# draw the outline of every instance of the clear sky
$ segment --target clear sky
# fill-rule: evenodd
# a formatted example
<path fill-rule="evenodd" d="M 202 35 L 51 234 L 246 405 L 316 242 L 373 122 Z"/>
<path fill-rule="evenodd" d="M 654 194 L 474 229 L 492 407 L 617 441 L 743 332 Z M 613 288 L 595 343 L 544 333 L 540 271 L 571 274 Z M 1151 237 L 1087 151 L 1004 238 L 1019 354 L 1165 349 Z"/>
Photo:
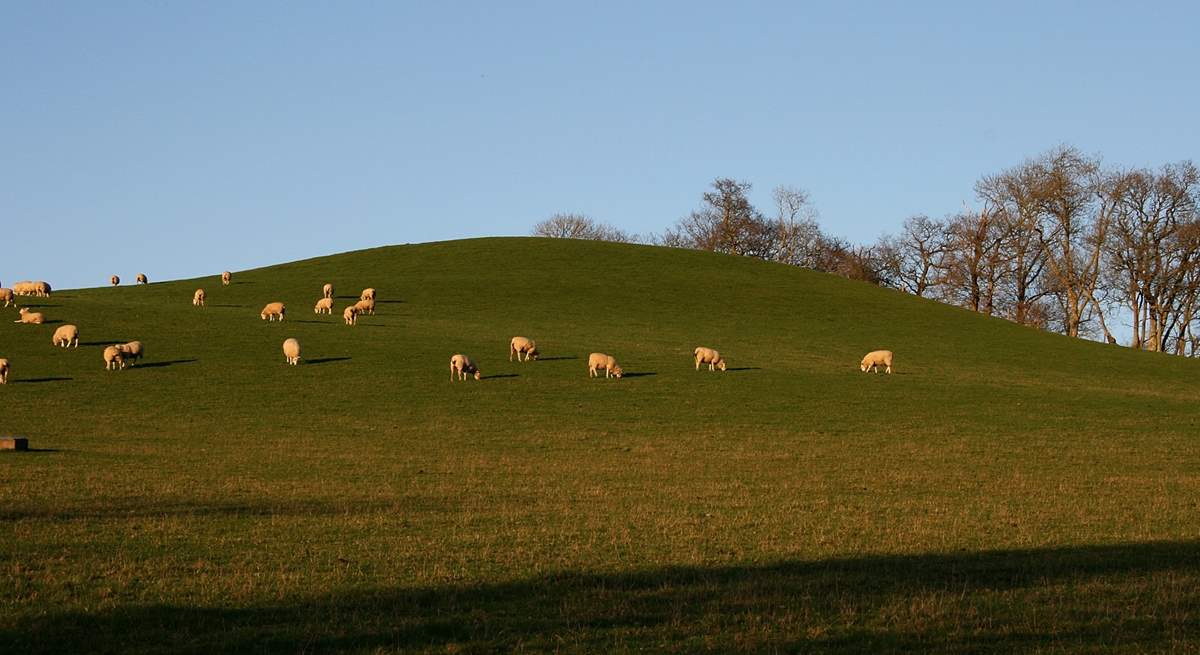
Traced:
<path fill-rule="evenodd" d="M 731 177 L 754 184 L 752 199 L 767 211 L 771 188 L 784 183 L 809 190 L 826 230 L 860 242 L 871 241 L 915 212 L 941 216 L 973 200 L 973 182 L 1065 141 L 1123 167 L 1200 158 L 1198 82 L 1200 3 L 1015 2 L 841 3 L 563 2 L 526 3 L 70 2 L 0 0 L 0 281 L 46 279 L 58 288 L 102 285 L 113 272 L 130 281 L 139 270 L 158 280 L 234 270 L 376 245 L 489 235 L 526 235 L 533 223 L 559 211 L 581 212 L 634 232 L 660 231 L 695 207 L 714 177 Z"/>

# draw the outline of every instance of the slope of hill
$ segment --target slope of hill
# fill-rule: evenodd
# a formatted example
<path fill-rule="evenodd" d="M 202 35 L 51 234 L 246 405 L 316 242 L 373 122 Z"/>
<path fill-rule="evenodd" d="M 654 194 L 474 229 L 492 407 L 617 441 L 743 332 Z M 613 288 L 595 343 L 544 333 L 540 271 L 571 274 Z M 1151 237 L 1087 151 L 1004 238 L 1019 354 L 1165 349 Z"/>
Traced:
<path fill-rule="evenodd" d="M 132 287 L 69 290 L 23 303 L 82 330 L 78 351 L 51 347 L 54 326 L 14 325 L 15 309 L 0 310 L 0 356 L 12 361 L 10 384 L 0 388 L 0 433 L 26 434 L 39 452 L 0 456 L 0 651 L 569 650 L 1054 650 L 1193 649 L 1200 624 L 1200 407 L 1200 362 L 1064 338 L 832 276 L 742 258 L 638 246 L 540 239 L 479 239 L 359 251 L 237 273 L 228 288 L 213 277 Z M 146 343 L 146 362 L 126 371 L 104 371 L 102 346 L 133 339 Z M 338 314 L 367 285 L 379 289 L 378 313 L 348 328 Z M 586 359 L 593 350 L 615 354 L 628 375 L 620 381 L 587 379 Z M 878 347 L 896 351 L 896 375 L 863 375 L 856 366 L 863 353 Z M 719 348 L 730 362 L 726 373 L 694 372 L 690 353 L 697 344 Z M 526 364 L 507 361 L 507 339 L 519 334 L 537 339 L 544 359 Z M 457 351 L 477 359 L 485 379 L 451 384 L 447 360 Z M 337 286 L 335 316 L 315 316 L 311 309 L 326 280 Z M 279 345 L 289 336 L 302 342 L 304 365 L 287 367 Z M 284 323 L 263 323 L 257 312 L 274 299 L 290 307 Z M 191 307 L 192 290 L 206 288 L 209 307 Z"/>

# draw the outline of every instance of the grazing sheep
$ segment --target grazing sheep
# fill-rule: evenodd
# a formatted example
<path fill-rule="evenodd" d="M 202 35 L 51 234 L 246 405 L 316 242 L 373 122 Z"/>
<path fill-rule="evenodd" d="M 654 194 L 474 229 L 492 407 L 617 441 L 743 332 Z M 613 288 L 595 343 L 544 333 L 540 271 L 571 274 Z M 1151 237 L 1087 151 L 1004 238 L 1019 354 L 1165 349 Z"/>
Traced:
<path fill-rule="evenodd" d="M 143 273 L 138 273 L 136 277 L 136 284 L 148 284 L 147 276 Z"/>
<path fill-rule="evenodd" d="M 354 305 L 358 314 L 366 314 L 375 315 L 375 301 L 372 299 L 362 299 Z"/>
<path fill-rule="evenodd" d="M 78 348 L 79 342 L 79 331 L 76 325 L 70 324 L 66 324 L 57 328 L 53 336 L 52 343 L 56 346 L 60 346 L 64 348 L 71 346 Z"/>
<path fill-rule="evenodd" d="M 49 297 L 52 291 L 51 286 L 48 282 L 41 281 L 34 282 L 33 295 L 41 297 Z"/>
<path fill-rule="evenodd" d="M 294 338 L 288 338 L 283 343 L 282 347 L 287 363 L 291 365 L 297 365 L 300 359 L 300 346 L 298 341 Z"/>
<path fill-rule="evenodd" d="M 325 283 L 323 287 L 323 297 L 331 299 L 334 297 L 334 286 L 330 283 Z"/>
<path fill-rule="evenodd" d="M 695 369 L 699 371 L 701 364 L 707 364 L 710 371 L 714 371 L 714 367 L 719 367 L 721 371 L 727 370 L 727 364 L 718 351 L 710 348 L 702 347 L 698 347 L 694 350 L 695 360 Z"/>
<path fill-rule="evenodd" d="M 333 306 L 333 298 L 329 297 L 323 297 L 316 302 L 314 309 L 314 313 L 319 314 L 332 314 Z"/>
<path fill-rule="evenodd" d="M 473 361 L 467 356 L 460 354 L 456 354 L 451 357 L 450 366 L 451 380 L 454 381 L 457 374 L 459 380 L 465 380 L 468 374 L 473 374 L 474 379 L 481 380 L 481 373 Z"/>
<path fill-rule="evenodd" d="M 6 384 L 10 369 L 10 365 L 7 359 L 0 358 L 0 384 Z"/>
<path fill-rule="evenodd" d="M 34 324 L 43 324 L 45 320 L 43 314 L 39 312 L 30 312 L 28 308 L 20 308 L 19 312 L 20 318 L 13 323 Z"/>
<path fill-rule="evenodd" d="M 193 305 L 203 307 L 206 303 L 206 293 L 204 289 L 200 288 L 195 291 L 193 297 Z"/>
<path fill-rule="evenodd" d="M 124 360 L 122 352 L 118 346 L 113 345 L 105 348 L 103 352 L 103 356 L 107 370 L 115 370 L 124 368 Z"/>
<path fill-rule="evenodd" d="M 879 365 L 885 365 L 887 374 L 892 374 L 893 355 L 892 351 L 886 350 L 879 350 L 871 352 L 864 356 L 860 364 L 860 371 L 865 372 L 872 368 L 877 375 Z"/>
<path fill-rule="evenodd" d="M 272 302 L 265 306 L 260 314 L 261 320 L 274 321 L 277 317 L 279 321 L 283 321 L 286 309 L 285 304 L 281 302 Z"/>
<path fill-rule="evenodd" d="M 118 286 L 120 283 L 120 279 L 118 275 L 112 275 L 110 278 L 110 284 L 113 286 Z"/>
<path fill-rule="evenodd" d="M 510 352 L 509 361 L 513 361 L 513 355 L 515 354 L 519 362 L 531 359 L 537 360 L 540 354 L 534 341 L 524 337 L 517 336 L 510 339 Z M 524 359 L 521 358 L 524 353 Z"/>
<path fill-rule="evenodd" d="M 26 296 L 35 295 L 34 288 L 35 290 L 35 283 L 31 281 L 20 281 L 12 284 L 13 293 L 17 296 Z"/>
<path fill-rule="evenodd" d="M 362 292 L 360 296 L 360 300 L 370 300 L 374 301 L 376 298 L 376 290 L 373 288 L 365 288 Z"/>
<path fill-rule="evenodd" d="M 0 301 L 3 301 L 5 307 L 15 304 L 14 295 L 15 295 L 13 289 L 9 288 L 0 288 Z"/>
<path fill-rule="evenodd" d="M 346 325 L 356 325 L 358 312 L 356 306 L 353 305 L 346 307 L 343 313 L 343 317 Z"/>
<path fill-rule="evenodd" d="M 224 271 L 221 275 L 221 280 L 223 285 L 229 285 L 231 282 L 231 275 L 232 275 L 230 271 Z"/>
<path fill-rule="evenodd" d="M 122 368 L 126 364 L 132 366 L 134 361 L 141 360 L 144 355 L 143 343 L 135 340 L 121 345 L 116 346 L 121 353 L 123 360 Z"/>
<path fill-rule="evenodd" d="M 597 369 L 605 369 L 605 378 L 613 377 L 620 379 L 623 374 L 623 370 L 617 363 L 614 357 L 601 353 L 590 353 L 588 362 L 589 377 L 598 377 Z"/>

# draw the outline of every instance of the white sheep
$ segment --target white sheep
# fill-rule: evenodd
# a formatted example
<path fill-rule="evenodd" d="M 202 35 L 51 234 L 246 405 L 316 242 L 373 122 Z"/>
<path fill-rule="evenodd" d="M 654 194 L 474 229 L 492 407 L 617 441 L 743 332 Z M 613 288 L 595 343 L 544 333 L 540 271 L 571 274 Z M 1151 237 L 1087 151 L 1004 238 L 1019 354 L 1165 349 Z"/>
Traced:
<path fill-rule="evenodd" d="M 64 348 L 71 346 L 78 348 L 79 342 L 79 331 L 76 325 L 70 324 L 66 324 L 57 328 L 53 335 L 52 342 L 55 346 L 60 346 Z"/>
<path fill-rule="evenodd" d="M 465 380 L 468 374 L 472 374 L 475 380 L 481 380 L 481 374 L 478 368 L 470 358 L 461 354 L 454 354 L 450 360 L 450 370 L 451 380 L 454 381 L 457 374 L 458 380 Z"/>
<path fill-rule="evenodd" d="M 120 283 L 120 279 L 118 275 L 112 275 L 110 278 L 110 284 L 113 286 L 118 286 Z"/>
<path fill-rule="evenodd" d="M 31 281 L 21 281 L 13 283 L 12 288 L 16 296 L 28 296 L 35 295 L 35 283 Z"/>
<path fill-rule="evenodd" d="M 0 301 L 3 301 L 5 308 L 15 304 L 14 295 L 15 297 L 14 290 L 10 288 L 0 288 Z"/>
<path fill-rule="evenodd" d="M 43 324 L 45 320 L 44 315 L 39 312 L 30 312 L 28 308 L 20 308 L 19 312 L 20 318 L 13 323 L 32 324 Z"/>
<path fill-rule="evenodd" d="M 300 359 L 300 343 L 294 338 L 288 338 L 283 343 L 282 347 L 287 363 L 293 365 L 297 365 Z"/>
<path fill-rule="evenodd" d="M 316 302 L 314 309 L 314 314 L 332 314 L 333 308 L 333 298 L 329 297 L 323 297 Z"/>
<path fill-rule="evenodd" d="M 6 384 L 7 380 L 10 370 L 10 365 L 8 360 L 4 358 L 0 358 L 0 384 Z"/>
<path fill-rule="evenodd" d="M 221 280 L 223 285 L 229 285 L 231 282 L 231 275 L 232 275 L 230 271 L 224 271 L 221 275 Z"/>
<path fill-rule="evenodd" d="M 261 320 L 274 321 L 277 317 L 280 322 L 284 320 L 286 309 L 285 304 L 281 302 L 273 302 L 267 304 L 260 314 Z"/>
<path fill-rule="evenodd" d="M 136 277 L 136 284 L 148 284 L 147 276 L 143 273 L 138 273 Z"/>
<path fill-rule="evenodd" d="M 193 297 L 193 305 L 196 306 L 202 307 L 206 305 L 206 294 L 205 289 L 201 288 L 195 290 Z"/>
<path fill-rule="evenodd" d="M 123 359 L 122 368 L 127 364 L 132 367 L 134 361 L 141 360 L 144 355 L 144 350 L 142 342 L 136 340 L 116 346 L 119 350 Z"/>
<path fill-rule="evenodd" d="M 331 299 L 334 297 L 334 287 L 332 283 L 325 283 L 323 287 L 323 297 Z"/>
<path fill-rule="evenodd" d="M 535 360 L 539 359 L 540 353 L 537 349 L 534 341 L 524 337 L 517 336 L 510 339 L 510 346 L 509 361 L 513 361 L 513 356 L 516 355 L 518 361 L 527 361 L 531 358 Z M 524 359 L 521 358 L 524 353 Z"/>
<path fill-rule="evenodd" d="M 375 288 L 364 288 L 360 296 L 360 300 L 370 300 L 374 301 L 376 298 L 376 292 Z"/>
<path fill-rule="evenodd" d="M 707 347 L 698 347 L 694 350 L 695 362 L 695 369 L 699 371 L 701 364 L 708 364 L 709 371 L 713 371 L 715 367 L 719 367 L 721 371 L 727 370 L 727 364 L 718 351 Z"/>
<path fill-rule="evenodd" d="M 49 297 L 52 291 L 51 286 L 49 283 L 42 281 L 37 281 L 33 283 L 33 295 L 41 297 Z"/>
<path fill-rule="evenodd" d="M 862 360 L 860 364 L 860 371 L 865 372 L 872 368 L 877 375 L 879 366 L 883 364 L 886 368 L 886 374 L 892 374 L 893 355 L 892 351 L 886 350 L 878 350 L 867 353 Z"/>
<path fill-rule="evenodd" d="M 356 325 L 358 312 L 356 306 L 352 305 L 345 308 L 343 313 L 343 317 L 346 325 Z"/>
<path fill-rule="evenodd" d="M 359 300 L 354 305 L 358 314 L 366 314 L 375 315 L 375 301 L 371 298 Z"/>
<path fill-rule="evenodd" d="M 598 369 L 604 369 L 606 378 L 613 377 L 620 379 L 623 374 L 623 369 L 619 366 L 614 357 L 603 353 L 590 353 L 588 361 L 588 365 L 589 377 L 598 377 Z"/>
<path fill-rule="evenodd" d="M 113 345 L 105 348 L 103 352 L 103 357 L 105 362 L 106 370 L 115 370 L 124 368 L 124 361 L 122 352 L 118 346 Z"/>

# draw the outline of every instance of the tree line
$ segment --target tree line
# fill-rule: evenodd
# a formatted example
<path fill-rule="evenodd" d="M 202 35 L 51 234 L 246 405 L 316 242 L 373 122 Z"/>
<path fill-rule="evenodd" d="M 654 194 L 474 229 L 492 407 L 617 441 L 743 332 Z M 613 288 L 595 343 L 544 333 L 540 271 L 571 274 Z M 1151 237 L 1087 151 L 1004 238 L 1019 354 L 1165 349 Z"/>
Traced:
<path fill-rule="evenodd" d="M 755 257 L 841 275 L 1068 335 L 1118 342 L 1110 329 L 1115 320 L 1131 326 L 1130 347 L 1190 356 L 1200 355 L 1200 173 L 1190 160 L 1157 168 L 1112 168 L 1070 146 L 1060 146 L 1004 171 L 980 177 L 973 188 L 977 206 L 939 219 L 921 215 L 906 218 L 899 231 L 868 245 L 855 245 L 821 230 L 810 195 L 799 189 L 781 186 L 772 192 L 772 213 L 763 215 L 749 200 L 750 183 L 720 178 L 703 194 L 701 206 L 658 235 L 632 235 L 582 215 L 559 214 L 534 226 L 535 235 L 640 242 Z"/>

